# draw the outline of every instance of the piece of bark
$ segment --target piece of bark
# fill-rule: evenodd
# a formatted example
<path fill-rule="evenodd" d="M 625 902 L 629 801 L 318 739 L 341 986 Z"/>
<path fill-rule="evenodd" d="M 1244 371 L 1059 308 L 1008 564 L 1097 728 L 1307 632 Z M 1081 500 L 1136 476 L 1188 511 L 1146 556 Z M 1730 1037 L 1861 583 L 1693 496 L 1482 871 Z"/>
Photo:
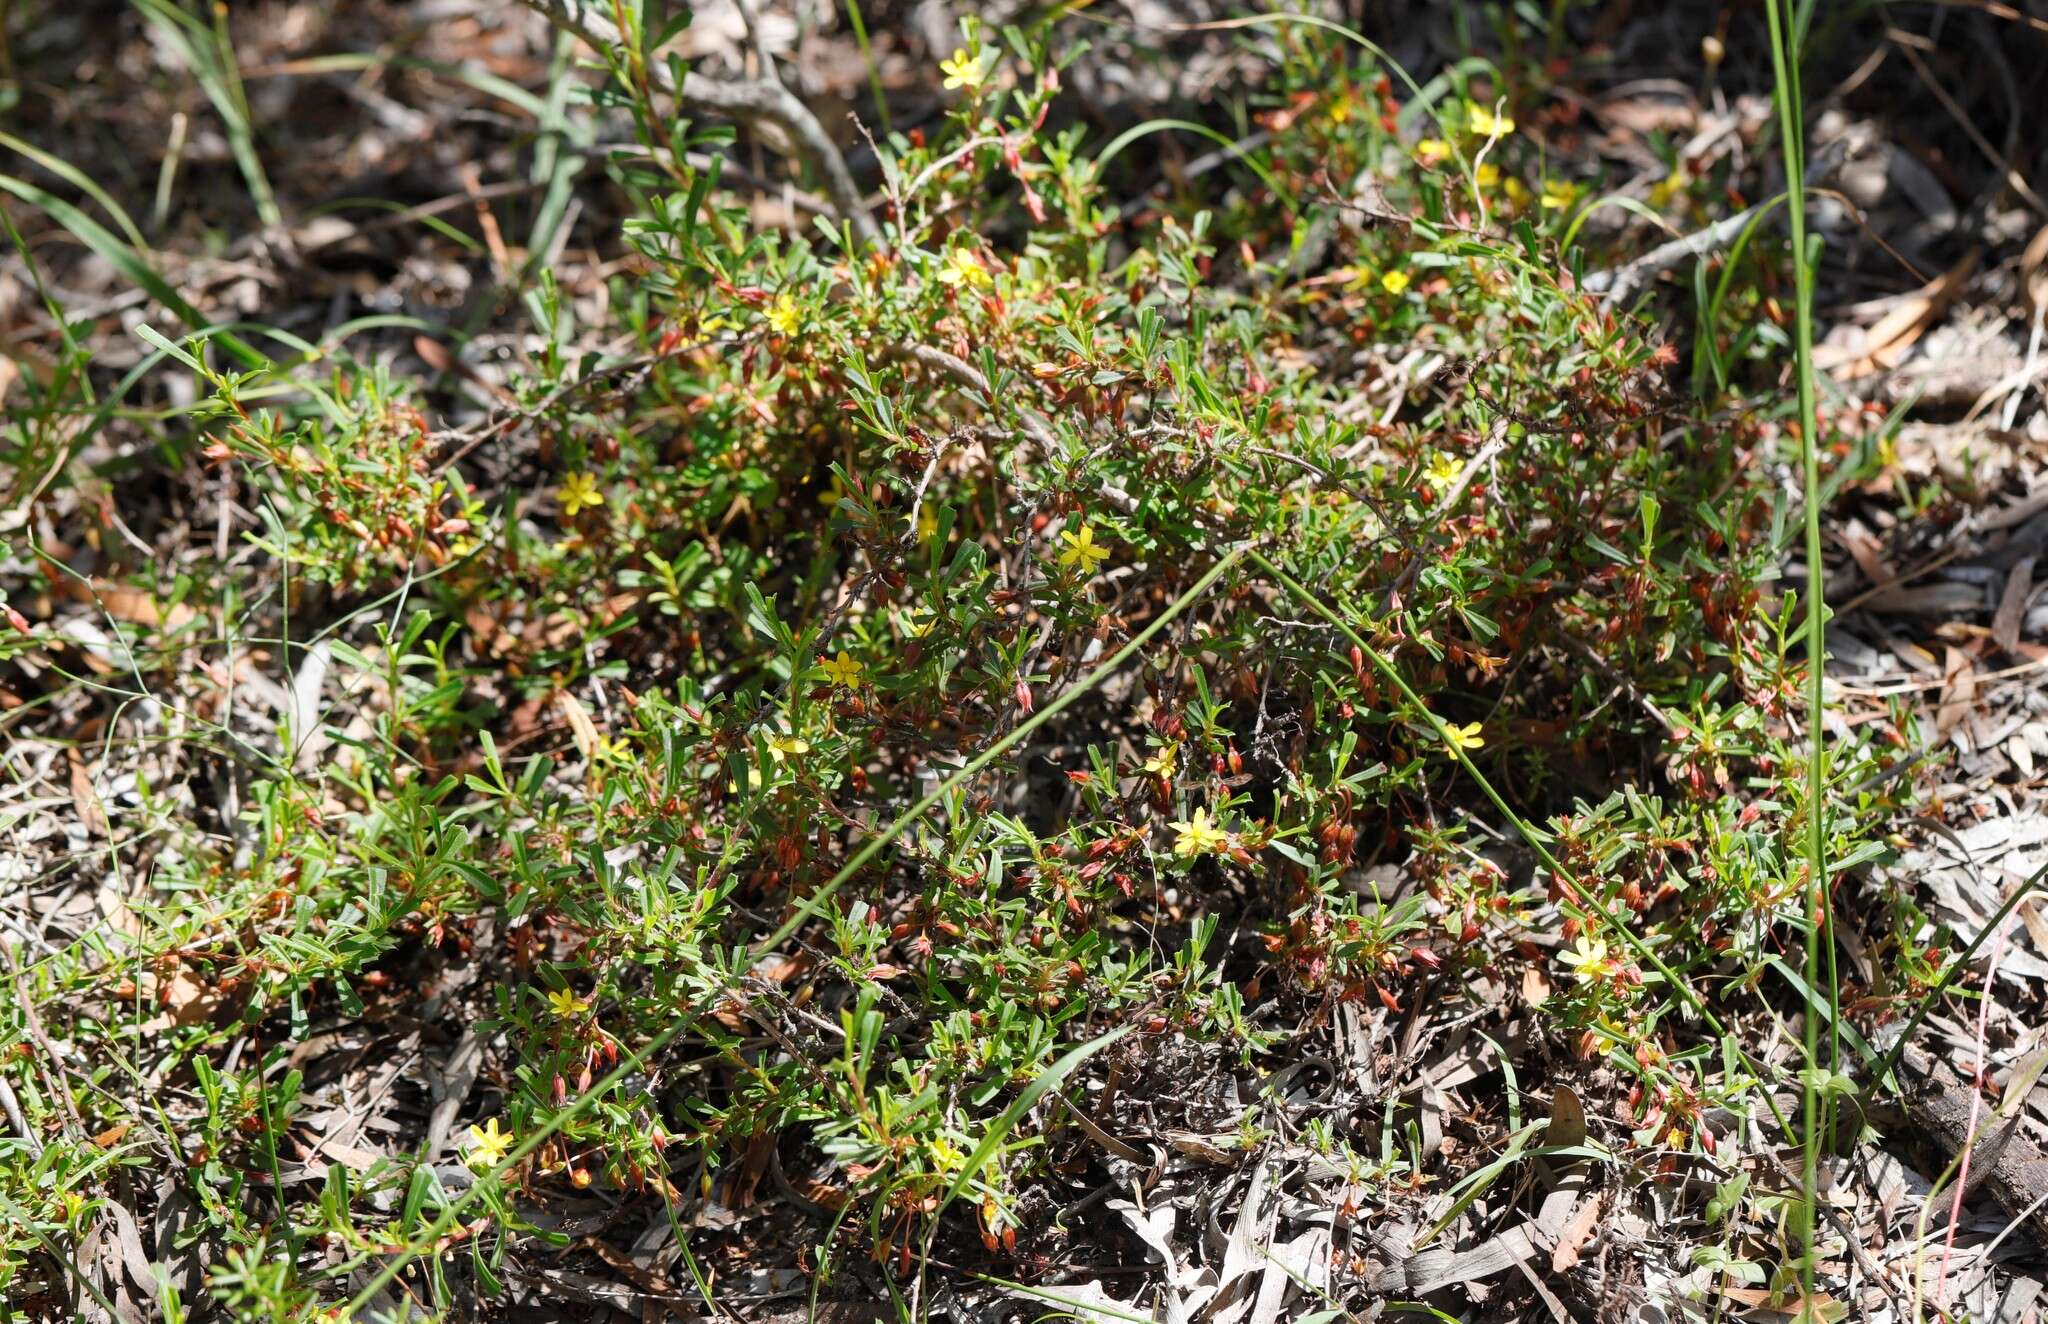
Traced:
<path fill-rule="evenodd" d="M 1982 1190 L 2015 1219 L 2025 1219 L 2024 1228 L 2042 1248 L 2048 1248 L 2048 1157 L 2022 1129 L 2025 1097 L 2009 1097 L 1998 1107 L 1976 1100 L 1975 1084 L 1945 1058 L 1908 1047 L 1900 1059 L 1905 1078 L 1904 1105 L 1908 1120 L 1950 1160 L 1971 1145 L 1970 1176 L 1964 1198 Z M 2025 1063 L 2014 1074 L 2013 1084 L 2022 1096 L 2031 1088 L 2036 1073 Z M 1971 1143 L 1973 1102 L 1976 1106 L 1977 1135 Z"/>

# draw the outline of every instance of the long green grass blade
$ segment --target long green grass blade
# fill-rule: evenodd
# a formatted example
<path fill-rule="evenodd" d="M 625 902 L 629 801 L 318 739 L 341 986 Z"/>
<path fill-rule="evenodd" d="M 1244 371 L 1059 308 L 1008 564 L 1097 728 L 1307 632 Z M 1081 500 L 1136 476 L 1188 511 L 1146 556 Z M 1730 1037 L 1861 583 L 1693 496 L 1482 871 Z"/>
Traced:
<path fill-rule="evenodd" d="M 18 177 L 0 173 L 0 188 L 41 209 L 87 246 L 195 331 L 205 328 L 209 323 L 166 281 L 119 238 L 74 205 Z M 222 333 L 214 339 L 250 368 L 266 367 L 269 360 L 232 334 Z"/>
<path fill-rule="evenodd" d="M 1826 656 L 1817 417 L 1812 331 L 1812 274 L 1805 219 L 1803 108 L 1798 69 L 1799 31 L 1787 23 L 1780 0 L 1766 0 L 1781 146 L 1791 204 L 1788 208 L 1795 295 L 1794 362 L 1803 477 L 1807 581 L 1804 606 L 1807 665 L 1806 909 L 1805 977 L 1811 986 L 1825 974 L 1832 1015 L 1833 1070 L 1839 1070 L 1840 1044 L 1839 988 L 1834 973 L 1826 853 L 1827 777 L 1824 678 Z M 1819 1160 L 1827 1105 L 1817 1083 L 1821 1067 L 1820 1016 L 1803 1017 L 1806 1065 L 1802 1112 L 1802 1197 L 1800 1277 L 1804 1295 L 1812 1297 Z"/>

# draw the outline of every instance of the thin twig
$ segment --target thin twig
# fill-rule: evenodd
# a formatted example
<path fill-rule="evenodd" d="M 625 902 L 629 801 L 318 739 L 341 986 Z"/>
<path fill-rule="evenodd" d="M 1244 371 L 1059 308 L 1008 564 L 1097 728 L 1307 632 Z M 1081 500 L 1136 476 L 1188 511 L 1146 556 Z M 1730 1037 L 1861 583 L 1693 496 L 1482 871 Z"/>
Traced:
<path fill-rule="evenodd" d="M 1584 281 L 1586 291 L 1603 296 L 1602 303 L 1611 307 L 1627 300 L 1659 276 L 1690 260 L 1704 257 L 1730 247 L 1745 230 L 1765 212 L 1778 205 L 1778 199 L 1748 207 L 1695 232 L 1670 241 L 1613 270 L 1589 274 Z M 1823 184 L 1837 172 L 1850 156 L 1850 140 L 1843 138 L 1834 140 L 1816 154 L 1803 176 L 1809 190 Z"/>
<path fill-rule="evenodd" d="M 690 71 L 678 88 L 666 65 L 649 62 L 648 75 L 653 84 L 692 110 L 713 112 L 746 121 L 772 123 L 785 134 L 798 154 L 822 175 L 835 206 L 863 245 L 880 246 L 881 234 L 840 151 L 806 104 L 775 81 L 737 82 L 712 79 Z M 591 0 L 523 0 L 555 24 L 597 50 L 617 49 L 627 42 L 614 21 Z"/>

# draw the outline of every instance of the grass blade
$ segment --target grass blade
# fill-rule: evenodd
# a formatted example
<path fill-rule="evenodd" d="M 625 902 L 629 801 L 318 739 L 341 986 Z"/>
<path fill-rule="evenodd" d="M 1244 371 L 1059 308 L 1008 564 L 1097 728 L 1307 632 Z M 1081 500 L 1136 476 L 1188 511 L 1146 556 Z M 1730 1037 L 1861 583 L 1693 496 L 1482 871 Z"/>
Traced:
<path fill-rule="evenodd" d="M 1791 202 L 1788 209 L 1795 294 L 1794 359 L 1805 506 L 1807 693 L 1807 896 L 1805 976 L 1812 986 L 1825 968 L 1831 1015 L 1832 1068 L 1838 1070 L 1841 1044 L 1838 984 L 1834 968 L 1825 849 L 1827 812 L 1824 678 L 1826 656 L 1816 398 L 1812 325 L 1812 274 L 1805 221 L 1803 109 L 1797 58 L 1800 28 L 1787 23 L 1781 0 L 1766 0 L 1782 154 Z M 1811 1013 L 1804 1018 L 1806 1065 L 1802 1112 L 1802 1197 L 1800 1278 L 1804 1296 L 1812 1298 L 1819 1154 L 1825 1125 L 1825 1103 L 1815 1082 L 1820 1068 L 1820 1019 Z"/>
<path fill-rule="evenodd" d="M 167 282 L 118 237 L 74 205 L 18 177 L 0 173 L 0 188 L 39 208 L 114 267 L 128 280 L 148 293 L 195 332 L 206 327 L 209 323 Z M 266 367 L 269 360 L 232 334 L 223 333 L 214 338 L 250 368 Z"/>
<path fill-rule="evenodd" d="M 1050 1067 L 1040 1073 L 997 1119 L 974 1149 L 940 1201 L 940 1211 L 950 1204 L 998 1150 L 1009 1133 L 1026 1112 L 1049 1090 L 1058 1085 L 1080 1064 L 1128 1034 L 1135 1027 L 1126 1025 L 1071 1049 Z"/>

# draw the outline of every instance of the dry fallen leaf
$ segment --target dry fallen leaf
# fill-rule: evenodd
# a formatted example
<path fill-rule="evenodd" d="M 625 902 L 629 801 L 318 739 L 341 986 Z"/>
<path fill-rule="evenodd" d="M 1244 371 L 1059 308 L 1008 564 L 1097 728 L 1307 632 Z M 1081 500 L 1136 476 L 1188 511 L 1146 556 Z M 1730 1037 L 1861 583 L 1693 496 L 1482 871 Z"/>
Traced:
<path fill-rule="evenodd" d="M 1573 1090 L 1565 1086 L 1558 1086 L 1554 1088 L 1551 1116 L 1543 1134 L 1543 1144 L 1547 1147 L 1568 1147 L 1583 1144 L 1587 1136 L 1586 1118 L 1581 1101 Z"/>
<path fill-rule="evenodd" d="M 2018 645 L 2028 599 L 2031 595 L 2033 584 L 2032 573 L 2037 559 L 2029 555 L 2013 565 L 2006 582 L 1991 627 L 1991 635 L 2000 648 L 2009 653 L 2014 652 Z"/>
<path fill-rule="evenodd" d="M 1566 1274 L 1579 1263 L 1582 1249 L 1600 1218 L 1603 1202 L 1599 1196 L 1582 1200 L 1561 1232 L 1552 1256 L 1551 1266 L 1554 1274 Z"/>
<path fill-rule="evenodd" d="M 1936 279 L 1901 298 L 1895 306 L 1867 330 L 1858 346 L 1822 346 L 1814 352 L 1815 365 L 1829 371 L 1839 380 L 1847 380 L 1894 368 L 1909 348 L 1935 324 L 1964 287 L 1977 262 L 1980 250 L 1974 250 Z"/>
<path fill-rule="evenodd" d="M 1853 525 L 1842 530 L 1840 539 L 1869 584 L 1874 587 L 1891 584 L 1897 577 L 1885 562 L 1877 539 L 1860 527 Z"/>
<path fill-rule="evenodd" d="M 2023 251 L 2019 265 L 2021 290 L 2031 311 L 2038 314 L 2048 309 L 2048 268 L 2048 240 L 2048 225 L 2036 232 Z"/>
<path fill-rule="evenodd" d="M 554 697 L 555 704 L 562 712 L 571 732 L 573 741 L 581 757 L 587 761 L 592 760 L 601 746 L 600 736 L 584 705 L 566 690 L 557 692 Z"/>
<path fill-rule="evenodd" d="M 100 579 L 85 581 L 66 575 L 55 577 L 58 588 L 67 596 L 76 601 L 97 607 L 116 620 L 130 624 L 175 631 L 195 618 L 196 613 L 181 603 L 162 611 L 149 593 L 118 582 Z"/>
<path fill-rule="evenodd" d="M 196 1024 L 210 1019 L 221 1001 L 219 993 L 201 982 L 181 967 L 165 985 L 159 995 L 174 1024 L 181 1026 Z"/>
<path fill-rule="evenodd" d="M 1936 729 L 1945 736 L 1966 718 L 1973 708 L 1976 695 L 1976 674 L 1969 657 L 1959 649 L 1948 647 L 1945 651 L 1944 682 L 1936 717 Z"/>
<path fill-rule="evenodd" d="M 103 806 L 89 771 L 81 758 L 75 752 L 69 754 L 69 784 L 74 806 L 80 822 L 91 836 L 108 836 L 109 826 Z"/>

